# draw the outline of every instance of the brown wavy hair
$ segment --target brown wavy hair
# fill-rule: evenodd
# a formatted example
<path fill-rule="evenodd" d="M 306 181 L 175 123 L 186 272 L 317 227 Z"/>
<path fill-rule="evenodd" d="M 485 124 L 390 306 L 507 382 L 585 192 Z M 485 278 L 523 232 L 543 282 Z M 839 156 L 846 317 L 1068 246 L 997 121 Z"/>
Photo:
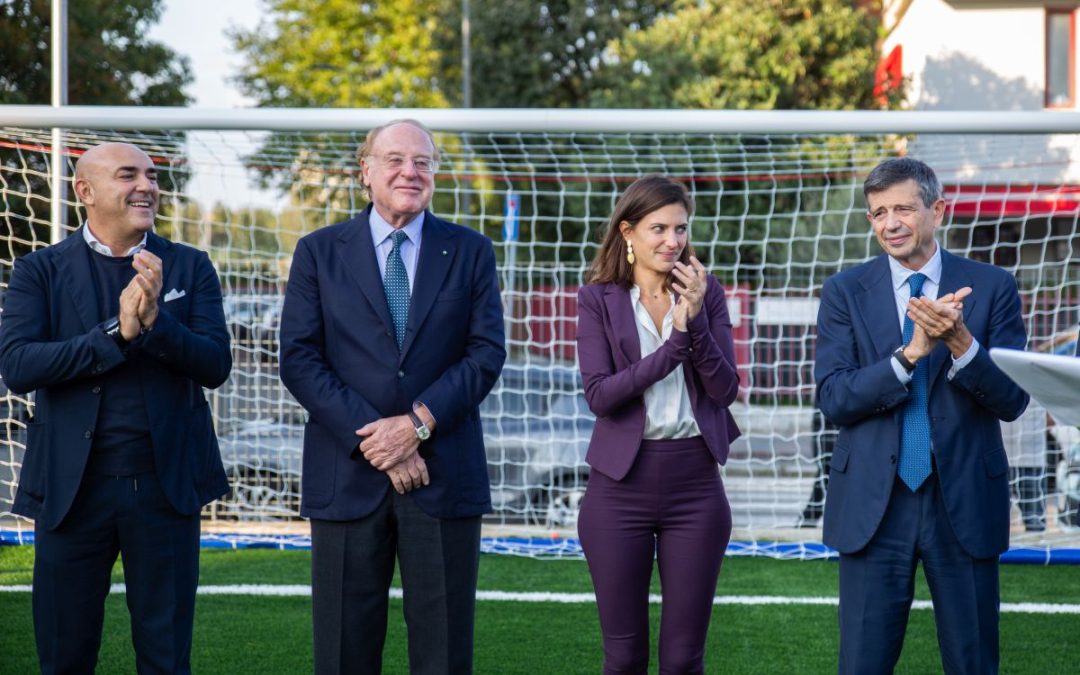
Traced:
<path fill-rule="evenodd" d="M 689 216 L 693 214 L 694 206 L 693 201 L 684 185 L 664 175 L 650 174 L 640 178 L 630 185 L 619 198 L 602 236 L 600 247 L 586 275 L 586 283 L 614 283 L 629 289 L 633 284 L 632 266 L 626 260 L 627 249 L 625 241 L 620 231 L 620 224 L 625 221 L 633 228 L 647 215 L 670 204 L 679 204 L 685 208 Z M 693 252 L 689 239 L 686 246 L 680 255 L 679 261 L 688 265 Z"/>

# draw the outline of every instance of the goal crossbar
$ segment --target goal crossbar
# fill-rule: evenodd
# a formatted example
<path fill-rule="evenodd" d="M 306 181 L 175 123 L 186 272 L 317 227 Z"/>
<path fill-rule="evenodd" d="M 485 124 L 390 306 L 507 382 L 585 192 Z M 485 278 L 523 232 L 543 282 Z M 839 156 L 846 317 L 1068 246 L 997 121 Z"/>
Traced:
<path fill-rule="evenodd" d="M 726 110 L 590 109 L 433 109 L 429 108 L 363 109 L 256 108 L 248 109 L 210 109 L 171 107 L 148 107 L 0 105 L 0 126 L 94 129 L 155 129 L 281 131 L 349 131 L 372 128 L 396 118 L 417 118 L 436 131 L 468 133 L 587 133 L 602 129 L 608 133 L 838 134 L 977 133 L 1041 134 L 1080 132 L 1080 111 L 816 111 Z"/>

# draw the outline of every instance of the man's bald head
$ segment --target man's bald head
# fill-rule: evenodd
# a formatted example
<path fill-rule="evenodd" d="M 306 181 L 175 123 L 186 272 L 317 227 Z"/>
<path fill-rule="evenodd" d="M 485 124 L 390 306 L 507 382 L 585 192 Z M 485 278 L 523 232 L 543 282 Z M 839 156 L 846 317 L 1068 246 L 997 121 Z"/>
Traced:
<path fill-rule="evenodd" d="M 153 164 L 148 155 L 134 144 L 118 142 L 108 142 L 93 147 L 85 151 L 77 160 L 75 166 L 75 180 L 82 178 L 88 178 L 96 171 L 113 164 L 116 160 L 123 161 L 124 156 L 140 156 L 149 164 Z"/>
<path fill-rule="evenodd" d="M 137 146 L 126 143 L 105 143 L 89 149 L 76 161 L 74 186 L 75 192 L 85 208 L 93 234 L 103 241 L 112 240 L 123 242 L 134 239 L 140 239 L 145 232 L 152 229 L 159 199 L 156 168 L 150 157 Z"/>

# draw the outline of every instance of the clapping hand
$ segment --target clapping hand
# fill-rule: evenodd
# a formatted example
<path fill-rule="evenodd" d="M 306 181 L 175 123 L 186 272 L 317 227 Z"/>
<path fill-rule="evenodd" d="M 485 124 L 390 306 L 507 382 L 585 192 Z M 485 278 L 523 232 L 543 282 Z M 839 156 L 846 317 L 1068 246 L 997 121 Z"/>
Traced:
<path fill-rule="evenodd" d="M 690 256 L 689 265 L 676 261 L 672 274 L 675 278 L 672 288 L 678 293 L 679 297 L 674 309 L 673 322 L 673 327 L 683 332 L 687 331 L 687 324 L 700 312 L 707 286 L 707 271 L 695 256 Z"/>
<path fill-rule="evenodd" d="M 913 298 L 908 302 L 907 315 L 915 324 L 915 332 L 910 345 L 919 352 L 914 356 L 922 356 L 929 352 L 939 341 L 944 341 L 949 348 L 954 357 L 962 356 L 971 345 L 973 338 L 963 321 L 963 301 L 973 290 L 969 287 L 963 287 L 955 292 L 944 295 L 935 300 L 924 297 Z"/>

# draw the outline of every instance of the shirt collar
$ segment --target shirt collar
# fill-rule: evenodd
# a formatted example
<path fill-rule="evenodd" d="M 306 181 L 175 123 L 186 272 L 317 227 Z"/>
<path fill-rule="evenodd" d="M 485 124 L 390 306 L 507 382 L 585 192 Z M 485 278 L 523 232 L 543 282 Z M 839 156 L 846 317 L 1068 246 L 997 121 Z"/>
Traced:
<path fill-rule="evenodd" d="M 916 271 L 925 275 L 928 281 L 932 282 L 935 286 L 940 286 L 940 282 L 942 270 L 941 246 L 938 242 L 934 253 L 930 259 L 922 268 Z M 907 284 L 907 280 L 914 272 L 897 261 L 897 260 L 890 256 L 888 258 L 894 290 L 899 290 Z"/>
<path fill-rule="evenodd" d="M 384 242 L 396 230 L 379 214 L 377 209 L 373 206 L 370 214 L 369 221 L 374 242 L 377 247 Z M 415 244 L 421 231 L 426 212 L 422 212 L 413 219 L 402 228 L 409 240 Z"/>
<path fill-rule="evenodd" d="M 92 232 L 89 225 L 89 220 L 83 225 L 83 236 L 84 240 L 92 250 L 104 256 L 121 258 L 133 256 L 145 248 L 147 241 L 147 235 L 145 232 L 140 242 L 121 255 L 114 255 L 111 249 L 100 241 Z"/>

